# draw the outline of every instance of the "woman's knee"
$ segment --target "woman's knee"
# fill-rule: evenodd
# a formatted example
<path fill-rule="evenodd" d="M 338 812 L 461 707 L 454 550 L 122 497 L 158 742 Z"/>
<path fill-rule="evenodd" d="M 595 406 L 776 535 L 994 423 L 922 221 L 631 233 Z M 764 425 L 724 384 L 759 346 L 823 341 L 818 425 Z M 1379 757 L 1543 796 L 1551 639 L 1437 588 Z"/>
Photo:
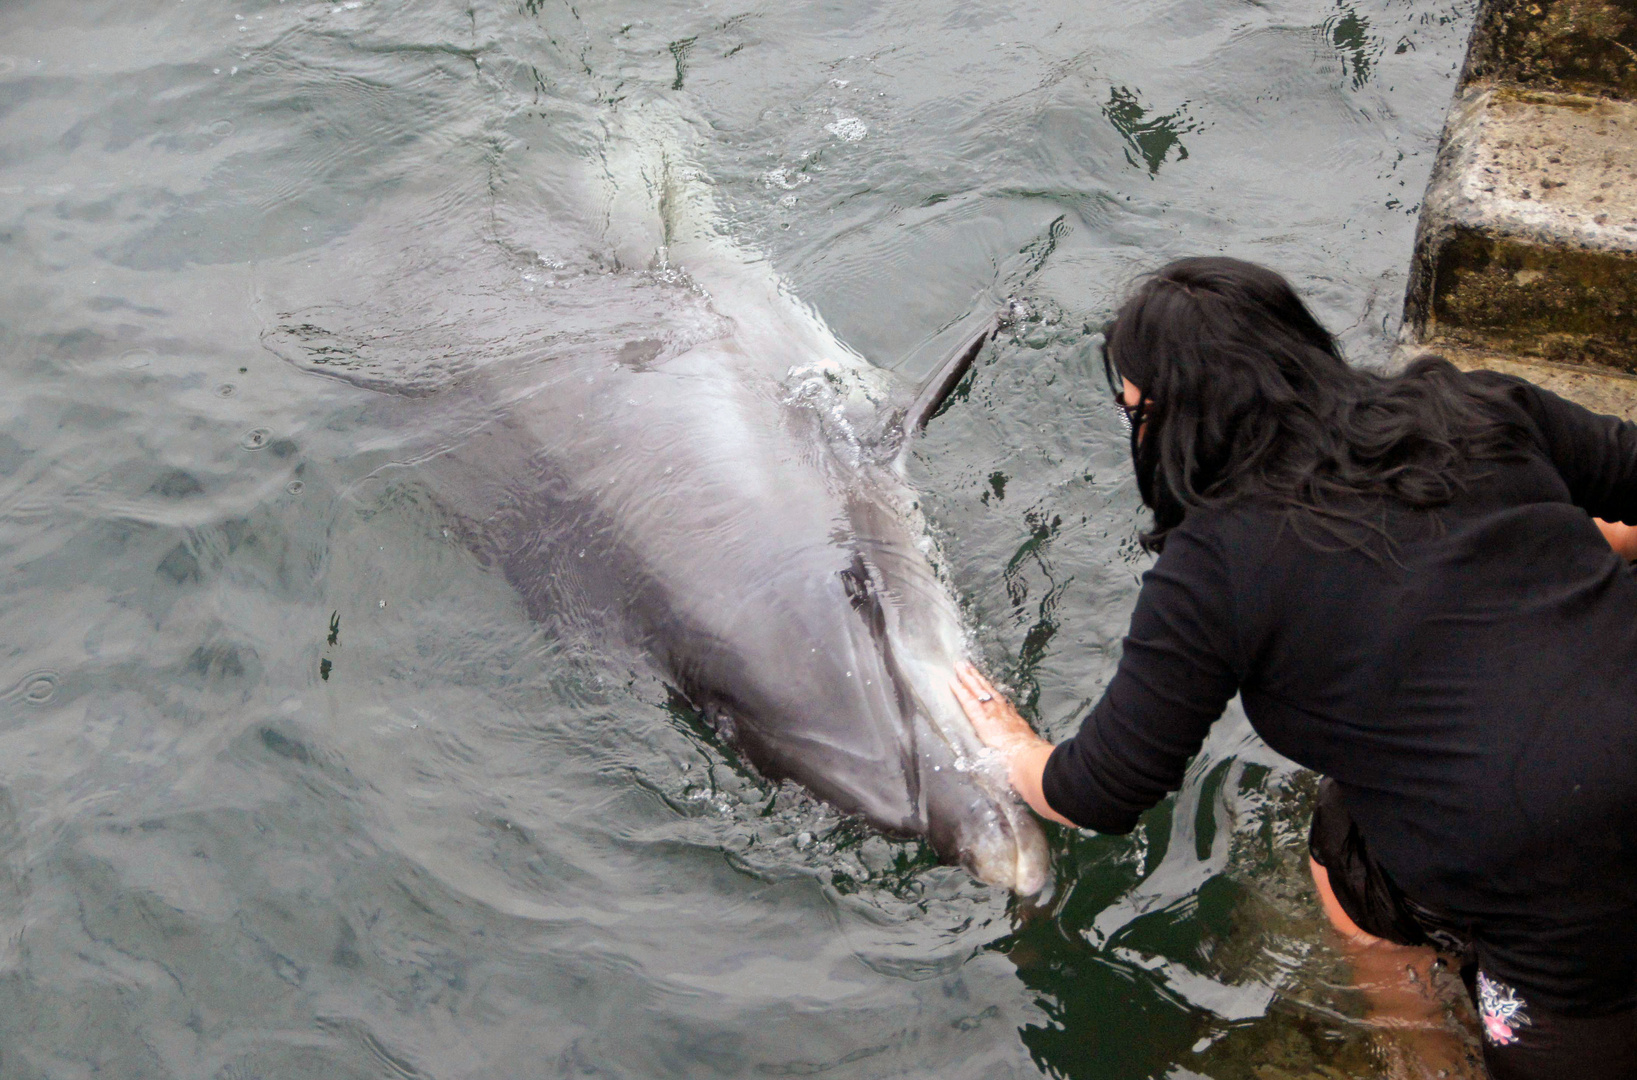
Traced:
<path fill-rule="evenodd" d="M 1309 867 L 1322 909 L 1333 927 L 1347 939 L 1362 944 L 1374 944 L 1383 940 L 1361 929 L 1348 915 L 1338 899 L 1331 884 L 1328 871 L 1325 867 L 1310 856 Z"/>

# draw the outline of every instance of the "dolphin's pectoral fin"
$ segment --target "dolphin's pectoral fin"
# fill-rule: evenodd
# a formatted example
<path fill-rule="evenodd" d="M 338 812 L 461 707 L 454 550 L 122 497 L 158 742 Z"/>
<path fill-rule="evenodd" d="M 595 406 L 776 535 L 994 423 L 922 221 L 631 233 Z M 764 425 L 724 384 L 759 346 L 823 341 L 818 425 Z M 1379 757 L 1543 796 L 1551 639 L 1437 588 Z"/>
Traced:
<path fill-rule="evenodd" d="M 999 328 L 1000 318 L 996 316 L 986 320 L 980 329 L 968 338 L 948 357 L 934 368 L 917 389 L 898 424 L 901 436 L 899 455 L 905 453 L 911 437 L 922 429 L 947 401 L 969 371 L 977 356 Z"/>

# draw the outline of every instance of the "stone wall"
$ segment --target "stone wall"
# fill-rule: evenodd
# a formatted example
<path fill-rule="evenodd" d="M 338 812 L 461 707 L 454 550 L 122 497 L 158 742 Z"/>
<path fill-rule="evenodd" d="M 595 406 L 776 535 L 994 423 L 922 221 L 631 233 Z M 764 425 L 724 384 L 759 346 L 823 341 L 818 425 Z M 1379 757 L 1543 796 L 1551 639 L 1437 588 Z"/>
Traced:
<path fill-rule="evenodd" d="M 1406 304 L 1405 359 L 1433 350 L 1465 366 L 1505 367 L 1627 416 L 1637 411 L 1637 299 L 1637 0 L 1484 0 L 1421 215 Z"/>

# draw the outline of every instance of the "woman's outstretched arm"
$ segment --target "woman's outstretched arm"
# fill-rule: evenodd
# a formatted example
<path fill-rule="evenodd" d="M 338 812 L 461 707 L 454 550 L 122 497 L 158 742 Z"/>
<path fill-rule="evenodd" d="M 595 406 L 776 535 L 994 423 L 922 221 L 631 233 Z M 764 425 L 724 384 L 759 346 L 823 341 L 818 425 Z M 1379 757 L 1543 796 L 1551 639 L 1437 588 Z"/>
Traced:
<path fill-rule="evenodd" d="M 1049 806 L 1043 792 L 1043 778 L 1046 762 L 1055 747 L 1038 736 L 1007 699 L 971 664 L 963 662 L 956 667 L 956 680 L 951 683 L 951 688 L 983 742 L 1007 758 L 1009 780 L 1014 789 L 1040 816 L 1068 825 L 1075 824 Z"/>

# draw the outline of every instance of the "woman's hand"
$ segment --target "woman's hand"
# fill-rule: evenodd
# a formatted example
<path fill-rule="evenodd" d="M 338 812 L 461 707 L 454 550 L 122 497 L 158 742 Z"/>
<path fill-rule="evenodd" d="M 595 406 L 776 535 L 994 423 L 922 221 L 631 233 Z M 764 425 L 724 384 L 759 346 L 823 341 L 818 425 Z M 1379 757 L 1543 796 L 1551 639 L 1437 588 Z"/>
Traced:
<path fill-rule="evenodd" d="M 1594 518 L 1594 521 L 1615 553 L 1628 561 L 1637 560 L 1637 527 L 1617 522 L 1611 522 Z"/>
<path fill-rule="evenodd" d="M 970 662 L 962 662 L 955 667 L 956 681 L 950 685 L 982 742 L 1009 758 L 1031 744 L 1043 742 L 1028 723 L 982 674 Z"/>
<path fill-rule="evenodd" d="M 982 742 L 1008 760 L 1008 775 L 1011 785 L 1038 814 L 1064 824 L 1074 825 L 1050 807 L 1043 794 L 1042 781 L 1046 761 L 1054 746 L 1038 736 L 1004 696 L 968 662 L 960 662 L 955 669 L 956 678 L 950 686 Z"/>

